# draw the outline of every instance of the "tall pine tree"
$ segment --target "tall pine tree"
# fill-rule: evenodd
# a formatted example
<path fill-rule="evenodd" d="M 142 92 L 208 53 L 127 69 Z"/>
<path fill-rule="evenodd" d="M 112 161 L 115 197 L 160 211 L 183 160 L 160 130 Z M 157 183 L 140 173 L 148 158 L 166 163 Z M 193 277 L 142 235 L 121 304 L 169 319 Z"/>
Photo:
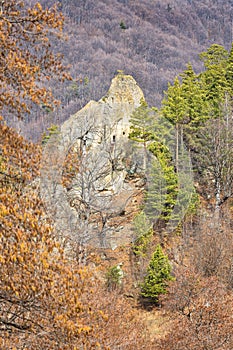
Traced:
<path fill-rule="evenodd" d="M 145 172 L 147 165 L 147 147 L 148 141 L 150 141 L 152 137 L 153 133 L 153 121 L 155 114 L 155 110 L 149 108 L 145 100 L 141 98 L 140 105 L 132 114 L 130 120 L 130 125 L 131 123 L 129 138 L 132 140 L 140 143 L 143 144 L 143 169 Z"/>
<path fill-rule="evenodd" d="M 171 273 L 171 266 L 169 262 L 168 257 L 164 254 L 160 245 L 157 245 L 156 249 L 149 264 L 146 275 L 144 279 L 144 283 L 142 285 L 141 293 L 142 297 L 148 298 L 152 303 L 158 303 L 158 299 L 160 294 L 166 294 L 167 291 L 168 281 L 173 280 Z"/>

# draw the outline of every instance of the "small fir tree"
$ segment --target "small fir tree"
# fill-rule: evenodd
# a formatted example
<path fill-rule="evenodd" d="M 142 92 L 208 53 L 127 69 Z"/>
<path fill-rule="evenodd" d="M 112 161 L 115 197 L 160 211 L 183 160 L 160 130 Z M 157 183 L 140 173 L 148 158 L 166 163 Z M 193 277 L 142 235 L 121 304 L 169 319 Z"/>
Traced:
<path fill-rule="evenodd" d="M 154 225 L 158 219 L 168 222 L 172 217 L 173 209 L 175 205 L 178 192 L 177 181 L 177 175 L 171 160 L 171 155 L 169 150 L 167 146 L 162 143 L 158 141 L 155 141 L 150 144 L 149 149 L 156 158 L 155 160 L 151 162 L 151 168 L 149 172 L 149 176 L 150 182 L 148 186 L 146 208 L 146 212 Z"/>
<path fill-rule="evenodd" d="M 123 272 L 121 267 L 122 265 L 122 263 L 118 263 L 120 264 L 113 266 L 109 268 L 106 274 L 106 283 L 108 290 L 113 290 L 120 286 L 122 284 Z"/>
<path fill-rule="evenodd" d="M 134 229 L 137 236 L 133 245 L 133 253 L 138 257 L 145 257 L 147 253 L 148 248 L 151 242 L 151 239 L 153 235 L 153 231 L 150 220 L 148 218 L 145 212 L 143 211 L 142 211 L 136 215 L 134 219 Z"/>
<path fill-rule="evenodd" d="M 146 142 L 151 140 L 152 134 L 153 124 L 155 116 L 156 109 L 150 109 L 148 106 L 147 102 L 143 99 L 142 100 L 141 98 L 140 105 L 132 114 L 130 118 L 130 125 L 131 123 L 129 138 L 135 141 L 143 143 L 144 144 L 146 148 Z"/>
<path fill-rule="evenodd" d="M 160 245 L 157 245 L 156 249 L 153 255 L 148 268 L 147 273 L 145 277 L 144 282 L 142 285 L 141 294 L 144 297 L 150 299 L 154 303 L 158 303 L 158 298 L 160 294 L 166 294 L 167 290 L 167 284 L 169 280 L 173 280 L 171 273 L 171 266 L 169 262 L 168 257 L 164 254 Z"/>
<path fill-rule="evenodd" d="M 232 45 L 231 49 L 229 53 L 228 60 L 227 58 L 226 72 L 225 76 L 227 81 L 229 91 L 232 96 L 233 92 L 233 87 L 232 83 L 233 79 L 233 42 Z"/>
<path fill-rule="evenodd" d="M 58 135 L 59 133 L 59 127 L 56 125 L 52 124 L 47 130 L 48 130 L 48 133 L 44 132 L 42 136 L 42 145 L 48 144 L 47 143 L 51 138 L 54 135 Z"/>
<path fill-rule="evenodd" d="M 126 24 L 123 22 L 125 21 L 121 21 L 120 23 L 120 27 L 122 30 L 126 30 L 127 28 Z"/>

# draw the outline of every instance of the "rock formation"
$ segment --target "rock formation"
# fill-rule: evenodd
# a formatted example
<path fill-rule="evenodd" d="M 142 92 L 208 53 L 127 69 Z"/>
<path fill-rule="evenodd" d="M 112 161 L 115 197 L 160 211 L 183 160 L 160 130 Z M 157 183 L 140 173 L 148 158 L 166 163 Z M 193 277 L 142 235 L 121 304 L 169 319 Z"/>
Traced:
<path fill-rule="evenodd" d="M 52 136 L 44 149 L 42 162 L 41 181 L 41 194 L 54 220 L 57 231 L 62 239 L 70 238 L 75 241 L 90 245 L 113 248 L 125 241 L 132 240 L 132 233 L 128 234 L 121 229 L 109 226 L 109 222 L 115 217 L 124 213 L 126 206 L 134 194 L 135 189 L 126 180 L 128 167 L 126 159 L 130 158 L 130 146 L 128 137 L 130 128 L 129 121 L 132 112 L 140 105 L 140 101 L 144 98 L 143 93 L 132 77 L 119 73 L 112 81 L 110 88 L 107 94 L 97 102 L 92 100 L 82 109 L 68 119 L 61 127 L 60 133 Z M 79 161 L 79 170 L 75 176 L 69 189 L 65 188 L 62 183 L 63 164 L 71 148 L 78 153 Z"/>

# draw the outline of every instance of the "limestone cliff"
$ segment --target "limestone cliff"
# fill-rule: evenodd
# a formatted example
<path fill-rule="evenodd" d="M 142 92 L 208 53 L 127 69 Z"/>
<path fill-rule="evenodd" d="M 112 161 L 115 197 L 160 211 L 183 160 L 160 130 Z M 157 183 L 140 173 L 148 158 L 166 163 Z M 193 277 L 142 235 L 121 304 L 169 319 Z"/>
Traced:
<path fill-rule="evenodd" d="M 68 119 L 61 127 L 60 134 L 53 136 L 45 147 L 43 155 L 41 185 L 41 193 L 53 217 L 57 230 L 62 238 L 69 237 L 77 241 L 96 246 L 115 247 L 125 239 L 126 241 L 132 238 L 123 231 L 119 234 L 119 230 L 109 226 L 109 221 L 124 212 L 127 205 L 135 190 L 125 180 L 127 169 L 125 162 L 130 147 L 128 138 L 129 130 L 129 120 L 132 113 L 140 104 L 140 100 L 144 98 L 143 93 L 133 78 L 120 73 L 113 79 L 109 90 L 106 95 L 97 102 L 92 100 L 82 109 Z M 72 186 L 68 189 L 62 185 L 62 168 L 68 153 L 72 147 L 79 155 L 79 170 L 72 182 Z"/>
<path fill-rule="evenodd" d="M 61 130 L 62 135 L 69 140 L 73 140 L 77 139 L 82 140 L 85 136 L 87 143 L 91 144 L 95 141 L 99 142 L 101 140 L 101 136 L 106 138 L 110 136 L 109 134 L 116 137 L 114 138 L 126 136 L 123 138 L 128 139 L 129 123 L 129 119 L 134 109 L 138 107 L 140 103 L 140 100 L 144 98 L 143 92 L 132 77 L 128 75 L 119 74 L 113 79 L 109 90 L 106 95 L 97 102 L 95 101 L 91 101 L 82 109 L 72 116 L 62 125 Z"/>

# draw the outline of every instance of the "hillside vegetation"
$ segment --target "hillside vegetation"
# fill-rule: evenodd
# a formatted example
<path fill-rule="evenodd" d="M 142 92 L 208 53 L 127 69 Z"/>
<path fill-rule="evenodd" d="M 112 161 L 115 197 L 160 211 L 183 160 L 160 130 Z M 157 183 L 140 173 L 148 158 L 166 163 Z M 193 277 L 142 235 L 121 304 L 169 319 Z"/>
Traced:
<path fill-rule="evenodd" d="M 231 1 L 155 1 L 60 1 L 59 7 L 43 8 L 45 1 L 34 6 L 34 1 L 16 2 L 12 0 L 1 4 L 0 18 L 2 57 L 0 64 L 1 90 L 0 109 L 0 348 L 4 350 L 87 350 L 91 349 L 112 350 L 232 350 L 233 290 L 233 65 Z M 134 76 L 146 93 L 131 115 L 129 141 L 155 161 L 138 173 L 130 167 L 126 180 L 138 185 L 132 215 L 128 217 L 123 209 L 117 217 L 107 216 L 105 211 L 98 210 L 102 232 L 108 219 L 116 219 L 112 226 L 132 225 L 135 238 L 131 243 L 119 245 L 115 250 L 83 244 L 78 234 L 75 241 L 56 229 L 54 208 L 47 208 L 41 197 L 41 155 L 47 144 L 54 138 L 60 140 L 59 128 L 53 124 L 43 139 L 43 144 L 29 142 L 9 125 L 23 128 L 22 132 L 36 140 L 44 126 L 65 120 L 68 114 L 81 106 L 90 98 L 98 98 L 106 93 L 109 81 L 118 69 L 118 80 L 125 76 L 121 69 Z M 80 160 L 89 152 L 84 141 L 79 148 L 72 145 L 62 160 L 48 157 L 47 166 L 52 169 L 58 163 L 62 182 L 58 184 L 52 177 L 54 186 L 63 186 L 68 195 L 73 180 L 81 171 Z M 81 219 L 87 222 L 90 218 L 90 206 L 83 200 L 79 229 L 82 230 Z M 91 176 L 87 181 L 89 188 L 93 189 L 94 185 Z M 61 35 L 64 23 L 67 40 Z M 126 154 L 124 161 L 128 164 L 131 156 Z M 82 176 L 88 175 L 88 165 L 83 171 Z M 70 76 L 65 65 L 71 63 Z M 58 52 L 63 50 L 64 62 Z M 59 13 L 62 9 L 66 19 Z M 47 194 L 52 197 L 55 191 Z"/>
<path fill-rule="evenodd" d="M 229 50 L 232 42 L 232 0 L 220 1 L 206 0 L 202 1 L 194 0 L 190 1 L 186 0 L 129 1 L 60 0 L 59 7 L 65 17 L 64 40 L 57 40 L 53 35 L 51 42 L 56 51 L 63 53 L 65 63 L 69 64 L 71 75 L 74 80 L 68 83 L 62 84 L 55 80 L 48 83 L 56 97 L 61 100 L 61 106 L 53 112 L 43 104 L 43 109 L 33 109 L 31 116 L 23 115 L 27 123 L 17 123 L 24 135 L 35 140 L 39 138 L 41 133 L 52 124 L 59 124 L 82 107 L 92 99 L 97 100 L 105 94 L 117 70 L 121 70 L 133 76 L 141 87 L 150 106 L 160 106 L 163 93 L 167 88 L 167 83 L 172 81 L 176 75 L 183 70 L 188 62 L 192 64 L 195 71 L 199 72 L 203 66 L 198 57 L 199 53 L 206 50 L 213 42 L 222 45 Z M 52 6 L 56 0 L 40 1 L 45 6 Z M 36 0 L 32 0 L 29 4 L 36 3 Z"/>

